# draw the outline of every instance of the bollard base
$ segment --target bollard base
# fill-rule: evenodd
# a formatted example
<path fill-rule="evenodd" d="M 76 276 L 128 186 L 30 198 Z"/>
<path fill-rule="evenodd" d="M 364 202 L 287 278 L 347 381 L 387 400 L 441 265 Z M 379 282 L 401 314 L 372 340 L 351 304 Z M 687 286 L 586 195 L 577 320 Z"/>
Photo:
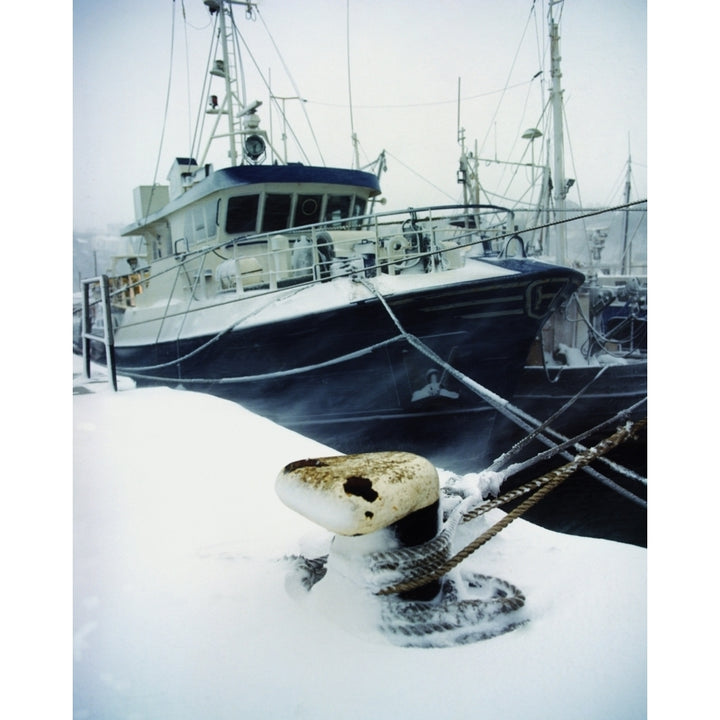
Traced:
<path fill-rule="evenodd" d="M 404 598 L 400 595 L 388 596 L 371 596 L 366 599 L 378 606 L 377 629 L 386 640 L 396 646 L 412 648 L 437 648 L 450 647 L 482 641 L 510 632 L 528 621 L 524 611 L 525 597 L 518 588 L 501 579 L 475 573 L 461 572 L 457 570 L 440 580 L 440 590 L 429 600 Z M 289 579 L 293 595 L 309 593 L 326 576 L 328 555 L 315 558 L 294 556 L 288 559 L 292 564 L 292 573 Z"/>
<path fill-rule="evenodd" d="M 521 591 L 504 580 L 479 574 L 462 572 L 443 577 L 441 594 L 430 603 L 403 599 L 399 596 L 384 597 L 382 602 L 380 629 L 385 637 L 392 643 L 403 647 L 426 648 L 452 647 L 477 642 L 509 632 L 528 621 L 522 611 L 526 599 Z"/>

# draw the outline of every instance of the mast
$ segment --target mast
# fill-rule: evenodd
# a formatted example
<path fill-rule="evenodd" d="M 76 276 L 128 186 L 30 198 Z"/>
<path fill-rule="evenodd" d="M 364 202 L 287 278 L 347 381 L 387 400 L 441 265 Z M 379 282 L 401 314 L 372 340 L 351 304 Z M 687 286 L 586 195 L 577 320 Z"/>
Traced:
<path fill-rule="evenodd" d="M 623 244 L 622 265 L 622 274 L 626 275 L 630 275 L 631 257 L 631 248 L 628 237 L 629 215 L 629 208 L 626 206 L 624 218 Z M 629 154 L 626 177 L 625 190 L 625 204 L 628 205 L 630 201 L 631 185 L 631 157 Z"/>
<path fill-rule="evenodd" d="M 563 0 L 550 0 L 548 14 L 549 33 L 551 46 L 551 83 L 550 98 L 553 118 L 554 194 L 555 208 L 561 222 L 557 228 L 556 262 L 561 265 L 566 265 L 566 231 L 564 222 L 566 218 L 565 209 L 565 201 L 569 187 L 565 178 L 564 163 L 564 149 L 563 140 L 564 136 L 562 103 L 563 99 L 563 91 L 561 85 L 561 79 L 559 39 L 559 25 L 553 16 L 553 9 L 555 5 L 562 5 Z"/>
<path fill-rule="evenodd" d="M 226 25 L 226 12 L 231 12 L 231 7 L 226 11 L 221 0 L 220 1 L 221 6 L 219 14 L 220 37 L 222 45 L 222 54 L 223 58 L 226 99 L 227 106 L 228 132 L 230 146 L 229 153 L 232 167 L 237 165 L 237 150 L 235 138 L 235 125 L 232 81 L 232 71 L 233 67 L 230 63 Z"/>
<path fill-rule="evenodd" d="M 457 182 L 463 185 L 463 203 L 467 206 L 471 204 L 480 204 L 480 186 L 478 178 L 478 153 L 477 140 L 475 141 L 474 152 L 467 152 L 465 144 L 465 128 L 461 126 L 460 114 L 461 90 L 461 78 L 458 79 L 457 124 L 457 141 L 460 145 L 461 151 L 457 176 Z"/>
<path fill-rule="evenodd" d="M 228 154 L 232 167 L 247 161 L 256 164 L 265 158 L 266 148 L 269 144 L 273 154 L 279 156 L 269 141 L 266 132 L 259 127 L 260 121 L 256 113 L 257 108 L 263 103 L 258 100 L 248 103 L 241 59 L 232 5 L 244 6 L 247 18 L 252 18 L 257 4 L 251 0 L 203 0 L 211 15 L 217 14 L 217 45 L 215 51 L 219 55 L 210 71 L 210 75 L 223 79 L 225 97 L 220 105 L 216 95 L 210 95 L 208 114 L 217 116 L 212 130 L 209 135 L 200 165 L 204 165 L 212 140 L 227 137 L 229 145 Z M 227 133 L 218 133 L 217 129 L 222 115 L 227 116 Z"/>
<path fill-rule="evenodd" d="M 468 196 L 468 173 L 467 158 L 465 150 L 465 130 L 461 125 L 461 114 L 460 110 L 461 96 L 461 78 L 458 76 L 457 107 L 457 141 L 461 146 L 460 164 L 457 176 L 458 183 L 463 185 L 463 201 L 466 206 L 470 204 Z"/>

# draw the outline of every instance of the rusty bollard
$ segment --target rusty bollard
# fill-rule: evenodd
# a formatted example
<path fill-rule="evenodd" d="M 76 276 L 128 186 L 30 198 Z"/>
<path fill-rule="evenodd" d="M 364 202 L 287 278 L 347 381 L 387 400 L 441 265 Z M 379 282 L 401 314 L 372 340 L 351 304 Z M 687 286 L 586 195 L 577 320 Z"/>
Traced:
<path fill-rule="evenodd" d="M 276 492 L 285 505 L 335 534 L 331 554 L 339 557 L 356 559 L 372 553 L 420 545 L 434 538 L 440 529 L 439 481 L 436 469 L 429 461 L 415 454 L 391 451 L 307 459 L 287 464 L 276 478 Z M 430 600 L 440 593 L 441 584 L 437 580 L 400 595 L 411 600 Z"/>

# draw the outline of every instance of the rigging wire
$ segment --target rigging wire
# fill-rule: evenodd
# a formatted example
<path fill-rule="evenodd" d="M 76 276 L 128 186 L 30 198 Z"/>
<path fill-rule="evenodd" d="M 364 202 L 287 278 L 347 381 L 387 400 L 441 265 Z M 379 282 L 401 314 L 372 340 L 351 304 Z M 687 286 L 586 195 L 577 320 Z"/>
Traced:
<path fill-rule="evenodd" d="M 272 100 L 272 90 L 269 82 L 260 68 L 251 50 L 244 37 L 237 27 L 235 26 L 236 35 L 241 41 L 254 65 L 258 75 L 262 81 Z M 286 129 L 289 131 L 295 142 L 300 153 L 308 164 L 312 164 L 298 137 L 291 126 L 288 124 Z M 304 106 L 305 103 L 301 103 L 312 135 L 317 147 L 317 142 Z M 265 24 L 261 17 L 265 29 L 278 55 L 279 51 Z M 275 99 L 275 104 L 283 119 L 285 119 L 285 113 Z M 291 76 L 290 79 L 297 96 L 300 97 L 300 93 Z M 280 59 L 289 77 L 289 72 L 281 56 Z M 260 17 L 259 10 L 256 6 L 255 10 Z M 320 151 L 318 145 L 318 153 Z"/>
<path fill-rule="evenodd" d="M 610 186 L 610 189 L 607 194 L 605 204 L 610 204 L 617 196 L 621 195 L 626 175 L 625 166 L 618 171 L 613 182 Z"/>
<path fill-rule="evenodd" d="M 297 96 L 302 97 L 297 85 L 266 23 L 259 8 L 256 7 L 257 14 L 273 46 L 280 61 Z M 307 103 L 301 103 L 301 107 L 304 114 L 318 153 L 321 159 L 322 165 L 326 164 L 318 141 L 316 135 L 305 106 Z M 264 75 L 259 71 L 261 76 L 264 81 Z M 270 89 L 266 80 L 265 85 Z"/>
<path fill-rule="evenodd" d="M 528 27 L 534 10 L 532 8 L 529 14 L 514 56 L 505 85 L 501 92 L 501 96 L 499 100 L 485 136 L 480 147 L 480 152 L 483 152 L 492 128 L 494 125 L 501 105 L 506 92 L 509 88 L 509 81 L 515 66 Z"/>
<path fill-rule="evenodd" d="M 189 149 L 190 147 L 189 157 L 193 157 L 192 150 L 192 134 L 193 136 L 191 108 L 193 105 L 191 98 L 190 65 L 189 56 L 190 54 L 188 32 L 188 25 L 185 4 L 185 0 L 181 0 L 183 23 L 185 46 L 186 85 L 187 99 L 188 97 L 187 108 L 188 136 Z"/>
<path fill-rule="evenodd" d="M 242 56 L 238 40 L 240 32 L 235 20 L 232 4 L 231 2 L 228 6 L 229 17 L 233 31 L 232 35 L 233 51 L 237 59 L 238 67 L 236 70 L 236 83 L 240 82 L 239 97 L 236 97 L 241 106 L 245 107 L 247 104 L 247 93 L 244 68 L 242 60 Z M 252 6 L 246 9 L 246 19 L 254 19 Z"/>
<path fill-rule="evenodd" d="M 358 169 L 363 169 L 367 167 L 374 162 L 370 157 L 367 151 L 359 140 L 358 138 L 356 142 L 356 146 L 358 149 L 358 154 L 361 150 L 364 163 L 361 167 L 358 159 Z"/>
<path fill-rule="evenodd" d="M 388 110 L 397 109 L 406 109 L 430 107 L 442 105 L 457 104 L 458 100 L 456 96 L 455 98 L 448 100 L 442 100 L 421 102 L 390 104 L 354 104 L 354 107 L 360 109 Z M 461 98 L 462 102 L 483 98 L 505 92 L 508 90 L 519 88 L 531 84 L 532 80 L 528 81 L 524 81 L 511 85 L 507 85 L 503 88 L 467 96 Z M 336 103 L 307 99 L 310 104 L 326 107 L 345 108 L 345 103 Z"/>
<path fill-rule="evenodd" d="M 346 0 L 346 51 L 347 73 L 348 96 L 350 125 L 351 135 L 351 140 L 353 147 L 353 154 L 354 162 L 352 167 L 359 168 L 359 162 L 357 144 L 357 138 L 354 125 L 353 105 L 352 94 L 350 48 L 350 0 Z"/>
<path fill-rule="evenodd" d="M 386 150 L 386 154 L 392 158 L 406 169 L 428 184 L 446 197 L 454 201 L 456 200 L 456 197 L 450 195 L 447 191 L 431 182 L 431 181 L 409 166 L 392 153 Z"/>
<path fill-rule="evenodd" d="M 536 202 L 532 197 L 537 188 L 535 173 L 536 169 L 535 164 L 534 153 L 530 163 L 522 164 L 522 160 L 526 159 L 528 151 L 532 149 L 532 140 L 526 144 L 526 146 L 520 158 L 520 162 L 515 164 L 514 168 L 502 194 L 497 194 L 494 196 L 513 203 L 512 210 L 524 203 L 530 206 L 535 206 Z M 520 172 L 524 168 L 530 169 L 530 182 L 524 184 L 525 188 L 520 196 L 512 198 L 510 195 L 512 187 Z M 538 124 L 542 124 L 542 120 L 547 117 L 546 112 L 549 105 L 549 98 L 541 114 Z M 542 186 L 539 191 L 538 203 L 542 195 Z M 526 200 L 525 197 L 529 194 L 530 198 Z M 519 137 L 520 133 L 515 134 Z M 517 141 L 513 145 L 513 149 Z"/>
<path fill-rule="evenodd" d="M 238 36 L 248 53 L 256 69 L 258 75 L 263 82 L 267 91 L 272 99 L 272 90 L 270 85 L 263 72 L 260 68 L 245 39 L 242 34 L 238 32 Z M 290 133 L 294 140 L 300 153 L 308 164 L 312 163 L 302 145 L 291 125 L 288 124 L 286 129 Z M 312 136 L 315 140 L 315 142 L 319 153 L 320 151 L 316 138 L 308 117 L 307 112 L 304 106 L 306 103 L 302 102 L 301 105 L 306 117 Z M 275 99 L 275 104 L 282 117 L 285 119 L 285 113 Z M 297 96 L 300 97 L 299 89 L 290 78 Z M 324 163 L 324 159 L 321 161 Z"/>
<path fill-rule="evenodd" d="M 538 63 L 538 67 L 541 68 L 529 81 L 526 95 L 522 110 L 518 117 L 517 130 L 514 135 L 514 140 L 509 153 L 508 157 L 511 157 L 522 135 L 523 120 L 527 110 L 534 82 L 538 77 L 540 80 L 540 93 L 541 105 L 544 94 L 544 71 L 542 70 L 545 66 L 542 61 L 541 44 L 539 41 L 538 20 L 537 14 L 535 11 L 535 0 L 533 0 L 527 24 L 520 41 L 517 53 L 519 53 L 527 27 L 530 22 L 530 17 L 534 18 L 535 34 L 536 38 L 535 45 L 539 52 Z M 517 166 L 508 185 L 506 192 L 509 192 L 511 182 L 520 170 Z M 544 105 L 541 115 L 541 121 L 545 114 L 549 103 L 549 99 Z M 532 143 L 527 143 L 522 157 L 524 157 Z"/>
<path fill-rule="evenodd" d="M 643 318 L 639 315 L 626 318 L 612 331 L 616 333 L 620 330 L 624 330 L 629 324 L 631 327 L 631 333 L 634 328 L 636 333 L 623 337 L 615 336 L 603 333 L 593 325 L 590 319 L 586 314 L 576 296 L 573 297 L 577 306 L 577 312 L 587 329 L 589 334 L 597 345 L 602 346 L 606 353 L 615 357 L 625 357 L 633 354 L 633 348 L 626 352 L 611 351 L 606 347 L 608 343 L 628 343 L 634 340 L 641 340 L 646 334 L 646 329 L 643 328 L 646 324 Z M 634 327 L 635 321 L 641 326 L 636 329 Z"/>
<path fill-rule="evenodd" d="M 207 98 L 210 81 L 210 67 L 216 52 L 217 45 L 219 42 L 219 16 L 215 13 L 212 33 L 213 41 L 210 46 L 207 58 L 205 71 L 203 74 L 203 86 L 201 92 L 201 97 Z M 195 153 L 200 154 L 200 145 L 204 130 L 206 115 L 203 105 L 199 102 L 197 115 L 195 123 L 195 130 L 191 145 L 191 151 L 190 156 L 195 158 Z M 201 164 L 204 164 L 205 156 L 201 160 Z"/>
<path fill-rule="evenodd" d="M 629 261 L 629 265 L 631 268 L 633 264 L 632 252 L 631 254 L 634 240 L 640 236 L 642 225 L 646 220 L 646 216 L 641 216 L 637 219 L 637 223 L 633 229 L 626 248 L 621 255 L 620 262 L 622 266 L 628 254 L 630 254 Z"/>
<path fill-rule="evenodd" d="M 535 31 L 538 67 L 542 68 L 546 67 L 547 50 L 546 37 L 544 30 L 544 22 L 535 10 L 535 0 L 533 0 L 531 8 L 531 14 L 533 15 L 535 23 Z M 541 76 L 541 98 L 545 96 L 545 79 L 544 72 Z M 544 17 L 545 12 L 543 7 L 542 17 Z"/>
<path fill-rule="evenodd" d="M 172 11 L 171 36 L 169 70 L 165 104 L 160 140 L 153 177 L 152 188 L 149 194 L 146 207 L 144 209 L 144 217 L 147 218 L 150 212 L 152 205 L 153 197 L 157 182 L 160 161 L 164 140 L 169 112 L 169 105 L 172 82 L 175 36 L 175 2 L 172 2 Z"/>
<path fill-rule="evenodd" d="M 511 188 L 521 169 L 521 164 L 517 164 L 511 171 L 508 179 L 508 167 L 504 163 L 500 170 L 498 185 L 505 183 L 505 189 L 495 193 L 489 191 L 481 185 L 478 178 L 475 178 L 480 190 L 491 203 L 491 196 L 506 201 L 516 206 L 523 202 L 533 204 L 532 195 L 536 189 L 533 181 L 535 168 L 531 168 L 531 181 L 521 197 L 510 198 Z M 507 79 L 511 77 L 532 18 L 535 22 L 536 47 L 539 51 L 538 66 L 543 67 L 540 37 L 538 29 L 538 19 L 535 10 L 535 0 L 533 0 Z M 523 119 L 526 113 L 535 79 L 540 77 L 540 91 L 542 99 L 544 91 L 544 79 L 542 69 L 528 81 L 520 84 L 528 86 L 522 112 L 519 116 L 518 128 L 522 127 Z M 507 90 L 520 85 L 510 85 L 506 82 L 504 89 L 500 91 L 501 96 L 481 147 L 481 152 L 487 141 L 491 129 L 496 126 L 496 121 Z M 515 139 L 511 148 L 510 157 L 521 135 L 519 130 L 514 135 Z M 546 112 L 549 101 L 547 101 L 540 116 L 540 123 L 546 116 Z M 525 157 L 531 144 L 527 143 L 521 159 Z M 526 202 L 524 198 L 529 192 L 532 196 Z"/>

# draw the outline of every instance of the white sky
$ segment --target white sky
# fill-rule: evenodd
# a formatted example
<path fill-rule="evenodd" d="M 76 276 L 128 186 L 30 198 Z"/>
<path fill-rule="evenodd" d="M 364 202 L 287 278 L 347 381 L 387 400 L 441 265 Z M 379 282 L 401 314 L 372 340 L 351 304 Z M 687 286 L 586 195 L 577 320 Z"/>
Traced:
<path fill-rule="evenodd" d="M 361 144 L 360 164 L 373 160 L 383 148 L 388 152 L 388 170 L 382 182 L 388 208 L 443 203 L 462 199 L 456 177 L 459 149 L 457 143 L 458 81 L 461 77 L 461 121 L 469 144 L 479 141 L 480 156 L 519 160 L 523 145 L 517 141 L 524 130 L 538 124 L 541 104 L 547 97 L 549 78 L 541 53 L 547 46 L 546 2 L 539 0 L 531 16 L 532 0 L 465 0 L 394 2 L 383 0 L 350 0 L 350 61 L 354 127 Z M 74 229 L 104 232 L 108 226 L 132 221 L 132 189 L 152 182 L 158 157 L 169 70 L 173 3 L 169 0 L 76 0 L 74 7 Z M 569 141 L 566 175 L 577 178 L 583 204 L 619 202 L 629 144 L 634 162 L 635 197 L 646 197 L 646 9 L 644 0 L 566 0 L 561 25 L 561 48 Z M 305 2 L 260 1 L 263 22 L 247 22 L 242 9 L 236 9 L 236 19 L 264 74 L 269 71 L 275 96 L 302 95 L 326 164 L 344 167 L 352 163 L 351 120 L 348 108 L 347 3 L 343 0 L 309 0 Z M 177 0 L 172 98 L 157 180 L 164 182 L 173 157 L 189 153 L 190 118 L 195 118 L 208 47 L 209 15 L 201 0 Z M 312 163 L 321 162 L 296 100 L 285 103 Z M 267 91 L 248 70 L 249 98 L 263 99 L 263 127 L 269 130 Z M 292 73 L 295 84 L 288 80 L 267 36 L 266 26 Z M 539 69 L 546 69 L 544 86 L 530 80 Z M 275 142 L 280 147 L 278 116 L 274 115 Z M 228 163 L 222 155 L 212 159 L 217 168 Z M 289 159 L 300 159 L 290 144 Z"/>

